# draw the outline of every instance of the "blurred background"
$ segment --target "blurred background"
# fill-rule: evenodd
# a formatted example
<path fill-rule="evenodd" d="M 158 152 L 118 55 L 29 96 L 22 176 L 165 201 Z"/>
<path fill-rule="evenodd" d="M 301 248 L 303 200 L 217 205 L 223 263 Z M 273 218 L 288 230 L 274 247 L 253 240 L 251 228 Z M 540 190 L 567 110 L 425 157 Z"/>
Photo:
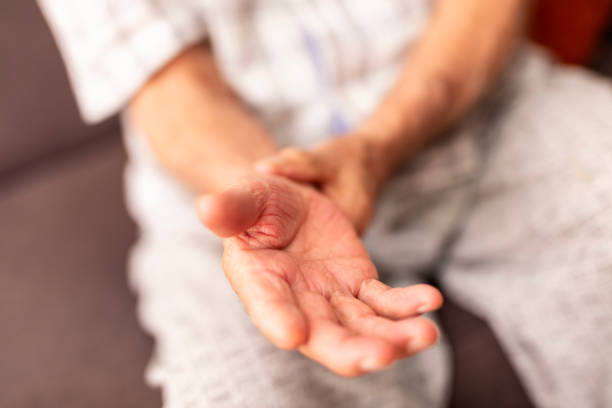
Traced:
<path fill-rule="evenodd" d="M 80 121 L 59 54 L 34 0 L 1 0 L 0 8 L 0 407 L 155 407 L 161 404 L 159 392 L 146 386 L 142 374 L 152 351 L 152 340 L 140 329 L 135 316 L 135 300 L 128 289 L 125 273 L 126 254 L 137 233 L 124 208 L 122 194 L 122 170 L 125 160 L 116 118 L 88 128 Z M 442 320 L 455 349 L 455 372 L 451 406 L 456 407 L 530 407 L 530 402 L 491 333 L 484 323 L 449 302 L 442 311 Z M 565 63 L 586 65 L 606 75 L 612 75 L 612 0 L 544 0 L 538 3 L 530 31 L 532 39 L 547 46 Z"/>

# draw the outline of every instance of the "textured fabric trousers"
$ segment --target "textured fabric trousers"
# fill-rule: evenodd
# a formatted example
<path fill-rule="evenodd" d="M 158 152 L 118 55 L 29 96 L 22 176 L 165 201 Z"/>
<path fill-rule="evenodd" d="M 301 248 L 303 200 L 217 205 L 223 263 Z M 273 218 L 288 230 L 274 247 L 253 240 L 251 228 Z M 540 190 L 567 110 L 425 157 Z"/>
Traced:
<path fill-rule="evenodd" d="M 381 199 L 376 218 L 364 240 L 385 281 L 395 285 L 413 284 L 434 272 L 444 292 L 489 323 L 523 381 L 533 401 L 540 407 L 612 407 L 612 89 L 607 81 L 579 69 L 560 68 L 538 53 L 526 53 L 463 123 L 430 146 L 404 168 L 388 186 Z M 295 352 L 276 349 L 255 329 L 221 272 L 221 243 L 206 233 L 180 232 L 155 233 L 145 230 L 130 259 L 130 280 L 140 297 L 139 312 L 143 325 L 156 338 L 156 352 L 147 373 L 149 381 L 162 387 L 166 407 L 285 407 L 348 408 L 433 407 L 446 405 L 450 371 L 448 346 L 444 340 L 428 351 L 395 364 L 388 370 L 354 379 L 340 378 Z"/>

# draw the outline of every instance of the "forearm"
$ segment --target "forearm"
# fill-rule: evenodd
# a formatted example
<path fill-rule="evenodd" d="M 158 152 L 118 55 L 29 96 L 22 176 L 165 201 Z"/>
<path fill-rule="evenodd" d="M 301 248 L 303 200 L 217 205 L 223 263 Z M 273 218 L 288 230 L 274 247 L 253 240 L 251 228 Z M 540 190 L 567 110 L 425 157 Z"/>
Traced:
<path fill-rule="evenodd" d="M 356 133 L 366 138 L 373 151 L 381 159 L 377 160 L 378 168 L 374 169 L 384 182 L 398 165 L 411 157 L 428 141 L 462 116 L 477 100 L 506 63 L 520 38 L 529 6 L 529 0 L 440 0 L 427 28 L 419 41 L 410 52 L 405 65 L 397 81 L 381 104 L 362 124 Z"/>
<path fill-rule="evenodd" d="M 275 143 L 265 130 L 245 108 L 224 80 L 215 65 L 210 49 L 203 44 L 186 51 L 152 78 L 133 99 L 129 106 L 129 112 L 137 127 L 145 136 L 161 163 L 182 182 L 197 193 L 221 191 L 241 177 L 251 172 L 252 163 L 277 151 Z"/>

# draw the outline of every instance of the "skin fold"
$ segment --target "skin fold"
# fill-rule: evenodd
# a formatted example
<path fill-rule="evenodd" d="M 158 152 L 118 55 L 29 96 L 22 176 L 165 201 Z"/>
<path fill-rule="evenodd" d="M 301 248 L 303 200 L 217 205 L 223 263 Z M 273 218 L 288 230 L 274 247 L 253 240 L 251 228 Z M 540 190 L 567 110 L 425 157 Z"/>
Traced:
<path fill-rule="evenodd" d="M 462 117 L 480 97 L 506 64 L 520 39 L 530 5 L 527 0 L 439 0 L 425 32 L 406 57 L 406 63 L 397 80 L 380 105 L 350 133 L 306 151 L 278 148 L 270 135 L 233 92 L 217 68 L 210 45 L 200 44 L 187 50 L 157 73 L 131 101 L 127 112 L 148 141 L 161 163 L 193 192 L 202 196 L 195 206 L 203 223 L 224 240 L 224 272 L 256 325 L 276 346 L 299 351 L 340 375 L 353 376 L 386 367 L 394 361 L 422 350 L 434 343 L 437 337 L 434 323 L 418 315 L 441 307 L 441 293 L 426 284 L 403 288 L 390 288 L 377 280 L 377 274 L 359 238 L 372 217 L 379 192 L 396 168 L 416 154 L 423 145 Z"/>

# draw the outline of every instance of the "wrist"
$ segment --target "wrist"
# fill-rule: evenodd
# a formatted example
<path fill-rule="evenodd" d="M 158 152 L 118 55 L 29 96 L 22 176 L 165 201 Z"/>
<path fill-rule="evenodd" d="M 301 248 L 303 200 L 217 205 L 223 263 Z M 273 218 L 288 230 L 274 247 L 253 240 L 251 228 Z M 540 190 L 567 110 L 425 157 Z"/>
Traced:
<path fill-rule="evenodd" d="M 380 191 L 392 175 L 395 168 L 394 161 L 389 155 L 389 147 L 385 141 L 370 134 L 362 132 L 356 132 L 346 136 L 347 141 L 352 145 L 352 157 L 356 158 L 358 165 L 360 169 L 357 174 L 361 174 L 367 189 L 370 193 L 374 201 Z"/>
<path fill-rule="evenodd" d="M 373 178 L 380 188 L 392 177 L 396 170 L 410 155 L 406 153 L 406 149 L 404 145 L 404 140 L 397 138 L 393 138 L 383 134 L 366 130 L 362 130 L 355 133 L 354 137 L 359 140 L 363 154 L 363 161 L 368 175 Z"/>
<path fill-rule="evenodd" d="M 356 132 L 364 137 L 370 145 L 374 155 L 381 157 L 386 166 L 387 178 L 403 163 L 410 159 L 426 144 L 429 139 L 440 131 L 445 125 L 442 113 L 451 109 L 452 105 L 450 97 L 451 84 L 440 76 L 425 75 L 416 67 L 412 67 L 410 72 L 404 72 L 404 78 L 388 94 L 377 109 L 372 112 L 359 126 Z M 412 78 L 419 78 L 418 82 Z"/>

